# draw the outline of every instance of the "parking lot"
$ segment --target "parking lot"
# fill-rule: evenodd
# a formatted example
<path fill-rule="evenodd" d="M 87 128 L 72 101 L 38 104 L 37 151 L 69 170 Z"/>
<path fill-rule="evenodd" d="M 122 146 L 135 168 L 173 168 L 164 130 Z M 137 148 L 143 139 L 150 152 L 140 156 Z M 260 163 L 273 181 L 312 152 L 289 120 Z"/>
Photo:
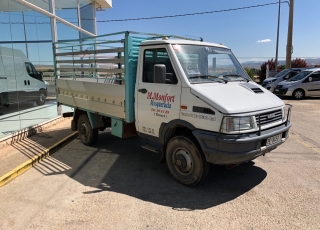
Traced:
<path fill-rule="evenodd" d="M 139 229 L 320 229 L 320 98 L 313 97 L 299 101 L 283 98 L 285 102 L 293 105 L 291 120 L 293 125 L 287 142 L 265 156 L 229 170 L 221 166 L 212 166 L 208 179 L 204 184 L 194 188 L 185 187 L 173 180 L 165 164 L 159 164 L 159 155 L 146 151 L 140 147 L 144 140 L 139 137 L 123 140 L 111 135 L 108 131 L 100 134 L 97 144 L 93 147 L 84 146 L 77 138 L 63 148 L 22 175 L 0 189 L 0 229 Z"/>

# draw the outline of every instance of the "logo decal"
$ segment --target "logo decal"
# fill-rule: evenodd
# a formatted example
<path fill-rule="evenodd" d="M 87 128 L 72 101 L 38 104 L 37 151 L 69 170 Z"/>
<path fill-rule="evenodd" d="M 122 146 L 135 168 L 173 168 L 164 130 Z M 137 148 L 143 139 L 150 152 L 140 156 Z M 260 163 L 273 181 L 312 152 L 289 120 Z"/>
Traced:
<path fill-rule="evenodd" d="M 163 95 L 160 94 L 155 92 L 148 92 L 147 97 L 147 99 L 150 99 L 150 106 L 153 106 L 159 108 L 159 107 L 166 108 L 171 108 L 171 102 L 174 102 L 175 98 L 175 95 L 171 96 L 167 94 Z"/>
<path fill-rule="evenodd" d="M 270 114 L 268 114 L 267 117 L 269 119 L 271 119 L 275 117 L 277 115 L 274 113 Z"/>
<path fill-rule="evenodd" d="M 207 120 L 211 121 L 215 121 L 216 119 L 215 117 L 204 115 L 200 115 L 192 113 L 181 112 L 181 115 L 184 116 L 185 116 L 193 118 Z"/>

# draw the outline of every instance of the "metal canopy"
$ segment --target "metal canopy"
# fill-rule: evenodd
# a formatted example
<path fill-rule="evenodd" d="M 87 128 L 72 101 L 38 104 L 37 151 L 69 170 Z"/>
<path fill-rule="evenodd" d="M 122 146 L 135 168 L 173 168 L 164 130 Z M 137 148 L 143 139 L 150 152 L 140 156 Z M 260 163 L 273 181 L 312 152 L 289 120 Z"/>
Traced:
<path fill-rule="evenodd" d="M 25 11 L 30 10 L 30 9 L 19 4 L 11 0 L 0 0 L 0 11 L 6 12 L 15 11 Z M 112 6 L 112 0 L 79 0 L 79 3 L 80 7 L 87 5 L 93 2 L 95 2 L 95 4 L 96 8 L 100 9 L 107 8 L 111 8 Z M 77 8 L 77 0 L 55 0 L 55 5 L 57 10 L 62 9 L 73 8 Z M 49 10 L 49 0 L 30 0 L 26 1 L 40 8 L 45 10 Z"/>

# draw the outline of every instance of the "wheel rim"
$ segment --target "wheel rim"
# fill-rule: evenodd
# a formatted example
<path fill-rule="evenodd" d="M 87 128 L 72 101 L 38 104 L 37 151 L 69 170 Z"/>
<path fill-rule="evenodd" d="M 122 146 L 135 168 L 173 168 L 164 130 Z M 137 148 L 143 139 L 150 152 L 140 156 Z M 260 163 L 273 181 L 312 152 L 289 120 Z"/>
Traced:
<path fill-rule="evenodd" d="M 88 138 L 88 128 L 86 124 L 87 123 L 82 123 L 79 129 L 80 137 L 81 139 L 86 141 Z"/>
<path fill-rule="evenodd" d="M 188 175 L 192 172 L 193 168 L 193 163 L 191 155 L 184 149 L 179 149 L 173 154 L 172 161 L 177 172 L 182 175 Z"/>
<path fill-rule="evenodd" d="M 39 102 L 44 102 L 45 98 L 45 95 L 41 93 L 40 96 L 39 100 L 41 101 Z"/>
<path fill-rule="evenodd" d="M 295 92 L 295 96 L 297 99 L 301 99 L 303 96 L 303 95 L 302 91 L 297 91 Z"/>

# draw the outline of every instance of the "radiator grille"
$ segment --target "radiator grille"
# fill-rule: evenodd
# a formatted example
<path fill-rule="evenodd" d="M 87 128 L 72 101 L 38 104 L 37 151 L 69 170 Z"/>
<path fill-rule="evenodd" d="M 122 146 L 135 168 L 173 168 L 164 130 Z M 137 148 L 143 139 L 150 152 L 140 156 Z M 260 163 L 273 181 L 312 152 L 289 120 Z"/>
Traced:
<path fill-rule="evenodd" d="M 255 116 L 257 124 L 258 127 L 261 123 L 261 126 L 264 126 L 272 123 L 277 122 L 282 120 L 282 112 L 281 110 L 278 110 L 267 113 L 261 114 L 260 115 L 260 120 L 258 115 Z"/>

